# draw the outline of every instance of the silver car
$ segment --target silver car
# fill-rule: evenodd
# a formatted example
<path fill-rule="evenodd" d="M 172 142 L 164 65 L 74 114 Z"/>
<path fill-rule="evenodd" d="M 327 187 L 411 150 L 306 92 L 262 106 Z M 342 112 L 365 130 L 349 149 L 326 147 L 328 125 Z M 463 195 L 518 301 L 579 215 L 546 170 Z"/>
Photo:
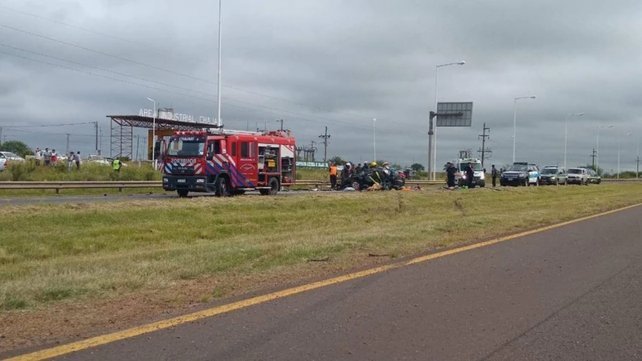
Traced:
<path fill-rule="evenodd" d="M 587 168 L 569 168 L 567 175 L 567 183 L 570 184 L 588 185 L 589 181 L 589 174 Z"/>
<path fill-rule="evenodd" d="M 552 185 L 567 184 L 567 175 L 565 169 L 557 166 L 546 166 L 541 169 L 540 176 L 540 185 Z"/>
<path fill-rule="evenodd" d="M 6 151 L 0 151 L 0 171 L 3 171 L 9 164 L 19 162 L 23 162 L 26 160 L 25 159 L 12 152 Z"/>

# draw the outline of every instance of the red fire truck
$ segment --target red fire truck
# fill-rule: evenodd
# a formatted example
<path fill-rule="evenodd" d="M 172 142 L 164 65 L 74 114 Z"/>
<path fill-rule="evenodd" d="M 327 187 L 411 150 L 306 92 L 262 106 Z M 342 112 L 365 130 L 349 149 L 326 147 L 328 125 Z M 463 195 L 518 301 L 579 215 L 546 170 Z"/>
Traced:
<path fill-rule="evenodd" d="M 168 191 L 177 191 L 179 196 L 184 197 L 190 192 L 210 192 L 220 196 L 229 196 L 243 193 L 248 190 L 258 190 L 263 195 L 275 195 L 284 186 L 289 186 L 295 183 L 295 138 L 287 131 L 253 132 L 221 130 L 212 131 L 178 131 L 171 137 L 166 151 L 163 157 L 163 188 Z"/>

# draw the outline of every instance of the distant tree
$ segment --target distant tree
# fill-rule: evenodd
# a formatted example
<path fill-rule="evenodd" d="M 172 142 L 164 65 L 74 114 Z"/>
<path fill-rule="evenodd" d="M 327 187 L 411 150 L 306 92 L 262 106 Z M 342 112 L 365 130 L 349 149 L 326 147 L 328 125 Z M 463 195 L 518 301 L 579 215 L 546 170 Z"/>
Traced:
<path fill-rule="evenodd" d="M 345 159 L 344 161 L 340 156 L 336 156 L 334 157 L 329 159 L 329 161 L 335 163 L 337 165 L 342 165 L 346 163 Z"/>
<path fill-rule="evenodd" d="M 411 169 L 417 172 L 419 171 L 423 171 L 425 169 L 424 166 L 418 163 L 415 163 L 410 166 Z"/>
<path fill-rule="evenodd" d="M 25 157 L 27 155 L 33 155 L 32 150 L 24 143 L 20 141 L 8 141 L 0 144 L 0 151 L 9 151 L 21 156 L 21 157 Z"/>

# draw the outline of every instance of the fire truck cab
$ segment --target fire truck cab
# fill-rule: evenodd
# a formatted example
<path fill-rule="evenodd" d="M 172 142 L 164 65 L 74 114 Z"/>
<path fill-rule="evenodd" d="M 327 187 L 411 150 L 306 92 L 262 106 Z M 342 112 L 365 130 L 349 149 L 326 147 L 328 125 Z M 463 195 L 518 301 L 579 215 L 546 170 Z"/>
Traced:
<path fill-rule="evenodd" d="M 263 195 L 275 195 L 284 186 L 294 185 L 296 173 L 295 146 L 295 138 L 287 131 L 253 132 L 216 130 L 214 131 L 177 131 L 170 139 L 166 152 L 163 157 L 163 188 L 168 191 L 177 191 L 179 196 L 184 197 L 190 192 L 205 192 L 214 193 L 218 196 L 229 196 L 251 190 L 257 190 Z"/>

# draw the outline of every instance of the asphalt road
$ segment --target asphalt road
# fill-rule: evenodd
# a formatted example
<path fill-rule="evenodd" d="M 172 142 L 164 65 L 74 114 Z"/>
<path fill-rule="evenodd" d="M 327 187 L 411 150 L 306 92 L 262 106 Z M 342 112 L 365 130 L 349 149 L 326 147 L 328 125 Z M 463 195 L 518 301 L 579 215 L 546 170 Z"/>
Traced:
<path fill-rule="evenodd" d="M 452 360 L 642 360 L 642 206 L 524 237 L 284 298 L 225 314 L 66 355 L 59 359 L 69 360 Z"/>

